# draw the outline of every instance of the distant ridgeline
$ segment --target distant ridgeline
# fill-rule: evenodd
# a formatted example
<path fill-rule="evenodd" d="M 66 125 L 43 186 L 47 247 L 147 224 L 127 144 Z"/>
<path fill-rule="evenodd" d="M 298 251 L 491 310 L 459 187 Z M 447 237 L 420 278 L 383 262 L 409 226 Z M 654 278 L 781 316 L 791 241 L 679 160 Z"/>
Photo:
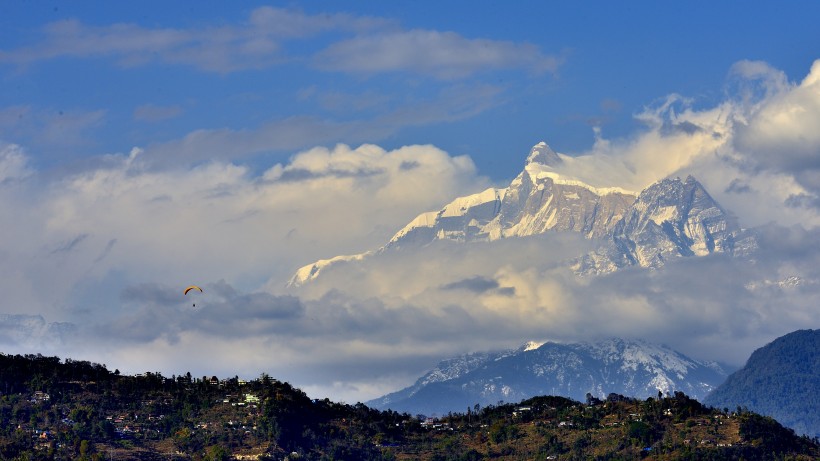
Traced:
<path fill-rule="evenodd" d="M 641 398 L 655 396 L 659 390 L 665 394 L 681 391 L 694 398 L 702 398 L 726 379 L 727 373 L 716 363 L 692 359 L 666 346 L 635 340 L 612 338 L 592 343 L 542 343 L 530 342 L 514 350 L 472 353 L 444 360 L 409 387 L 365 403 L 376 408 L 417 413 L 447 414 L 477 403 L 485 405 L 502 401 L 513 402 L 540 395 L 558 395 L 582 401 L 588 393 L 600 399 L 612 393 Z"/>
<path fill-rule="evenodd" d="M 729 376 L 725 382 L 706 397 L 705 402 L 716 407 L 734 408 L 741 406 L 764 415 L 771 416 L 799 433 L 820 438 L 820 330 L 799 330 L 781 337 L 754 352 L 743 368 Z"/>
<path fill-rule="evenodd" d="M 604 401 L 590 395 L 584 403 L 562 397 L 540 396 L 517 403 L 468 407 L 465 414 L 450 414 L 439 419 L 371 409 L 363 404 L 350 405 L 311 399 L 303 392 L 264 374 L 248 382 L 239 379 L 193 378 L 188 374 L 167 378 L 158 373 L 127 376 L 108 371 L 104 365 L 40 355 L 0 355 L 0 459 L 114 459 L 225 460 L 229 459 L 372 460 L 496 459 L 501 460 L 574 458 L 637 459 L 656 454 L 666 459 L 783 459 L 808 460 L 820 458 L 820 445 L 816 439 L 800 437 L 771 418 L 744 411 L 731 413 L 706 407 L 680 392 L 664 398 L 631 399 L 612 393 Z"/>

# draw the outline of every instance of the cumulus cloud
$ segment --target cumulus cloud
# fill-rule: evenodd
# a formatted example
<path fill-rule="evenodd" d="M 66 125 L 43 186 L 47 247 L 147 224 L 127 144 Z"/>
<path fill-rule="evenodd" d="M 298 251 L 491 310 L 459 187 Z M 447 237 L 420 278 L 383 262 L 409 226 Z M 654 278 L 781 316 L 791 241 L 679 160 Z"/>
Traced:
<path fill-rule="evenodd" d="M 808 75 L 799 83 L 790 83 L 782 72 L 760 62 L 743 61 L 731 68 L 727 85 L 728 98 L 713 107 L 695 108 L 695 101 L 677 94 L 669 95 L 644 108 L 636 117 L 645 127 L 628 138 L 607 139 L 599 128 L 595 129 L 596 141 L 591 149 L 578 155 L 563 157 L 565 161 L 557 169 L 561 172 L 597 186 L 619 186 L 638 192 L 662 177 L 695 175 L 721 204 L 739 216 L 742 225 L 750 227 L 772 222 L 813 226 L 820 224 L 815 207 L 820 189 L 820 140 L 814 127 L 820 117 L 820 87 L 817 75 L 820 71 L 820 60 L 814 63 Z"/>
<path fill-rule="evenodd" d="M 433 207 L 486 181 L 478 176 L 470 158 L 452 156 L 431 146 L 411 146 L 388 152 L 372 144 L 356 148 L 340 145 L 332 149 L 318 148 L 296 154 L 288 164 L 276 165 L 257 177 L 245 167 L 215 161 L 186 171 L 146 169 L 139 148 L 128 155 L 113 156 L 95 168 L 57 178 L 27 172 L 26 158 L 21 148 L 8 145 L 4 150 L 4 169 L 13 180 L 0 183 L 4 206 L 0 216 L 7 237 L 3 245 L 6 296 L 60 314 L 60 300 L 80 295 L 75 290 L 90 290 L 122 270 L 132 282 L 151 281 L 170 286 L 184 286 L 193 282 L 245 279 L 242 289 L 276 275 L 284 281 L 295 268 L 325 254 L 354 252 L 379 243 L 420 209 Z M 34 286 L 46 282 L 50 288 L 41 293 Z M 405 168 L 409 161 L 416 167 Z"/>
<path fill-rule="evenodd" d="M 646 108 L 635 117 L 644 124 L 644 129 L 629 138 L 610 140 L 605 138 L 600 129 L 595 129 L 596 138 L 592 149 L 577 156 L 564 156 L 565 162 L 558 167 L 561 172 L 578 178 L 597 186 L 618 186 L 639 191 L 656 181 L 690 166 L 697 161 L 710 156 L 725 145 L 730 136 L 731 124 L 729 107 L 725 105 L 699 111 L 692 109 L 692 101 L 673 93 Z"/>
<path fill-rule="evenodd" d="M 434 343 L 443 357 L 470 350 L 518 346 L 527 340 L 593 340 L 611 336 L 636 337 L 667 344 L 693 356 L 741 364 L 750 351 L 777 336 L 819 321 L 816 309 L 820 272 L 813 266 L 820 254 L 813 250 L 796 255 L 798 248 L 820 248 L 813 243 L 818 233 L 773 226 L 762 236 L 761 247 L 765 247 L 756 263 L 720 256 L 676 261 L 659 271 L 627 270 L 603 277 L 579 279 L 557 265 L 563 257 L 583 250 L 588 243 L 559 235 L 461 246 L 443 243 L 402 255 L 378 255 L 352 267 L 339 266 L 330 269 L 313 285 L 302 286 L 300 296 L 330 306 L 334 312 L 357 310 L 373 326 L 363 330 L 347 323 L 341 323 L 361 340 L 374 341 L 373 347 L 383 343 L 417 344 L 410 349 L 420 351 Z M 780 286 L 781 281 L 793 276 L 807 282 L 796 287 Z M 338 307 L 340 295 L 337 287 L 345 287 L 344 308 Z M 498 294 L 496 287 L 509 287 L 510 295 Z M 401 313 L 384 318 L 384 309 Z M 368 307 L 378 298 L 378 310 Z M 556 247 L 566 251 L 565 255 L 555 254 Z"/>
<path fill-rule="evenodd" d="M 738 124 L 736 144 L 737 149 L 748 155 L 756 167 L 791 174 L 805 187 L 810 188 L 815 192 L 820 189 L 820 136 L 816 128 L 820 122 L 820 59 L 813 64 L 809 73 L 800 83 L 794 84 L 783 83 L 781 78 L 764 78 L 777 71 L 766 68 L 761 77 L 767 89 L 764 99 L 752 106 L 751 113 Z"/>

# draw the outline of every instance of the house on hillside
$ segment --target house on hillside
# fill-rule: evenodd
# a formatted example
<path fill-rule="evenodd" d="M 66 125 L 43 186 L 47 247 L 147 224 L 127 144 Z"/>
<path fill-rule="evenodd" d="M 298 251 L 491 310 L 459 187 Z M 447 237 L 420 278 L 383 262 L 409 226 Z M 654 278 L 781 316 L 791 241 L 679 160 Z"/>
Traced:
<path fill-rule="evenodd" d="M 33 397 L 29 400 L 33 403 L 37 403 L 37 404 L 49 401 L 50 399 L 50 395 L 44 392 L 40 391 L 35 391 L 32 396 Z"/>
<path fill-rule="evenodd" d="M 523 415 L 532 411 L 532 407 L 530 406 L 519 406 L 513 411 L 512 416 L 515 417 L 522 417 Z"/>

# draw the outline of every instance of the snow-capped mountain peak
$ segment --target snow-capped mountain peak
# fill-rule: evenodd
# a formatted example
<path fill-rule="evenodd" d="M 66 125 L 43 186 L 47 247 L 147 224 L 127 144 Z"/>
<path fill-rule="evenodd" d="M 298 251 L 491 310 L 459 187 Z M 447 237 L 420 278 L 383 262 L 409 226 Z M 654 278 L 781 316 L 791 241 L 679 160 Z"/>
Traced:
<path fill-rule="evenodd" d="M 559 395 L 583 401 L 588 393 L 599 398 L 605 398 L 610 392 L 640 398 L 681 391 L 695 398 L 701 398 L 724 380 L 728 373 L 715 364 L 703 362 L 688 357 L 665 346 L 639 341 L 620 339 L 610 339 L 594 343 L 559 344 L 554 342 L 538 343 L 530 342 L 517 349 L 491 353 L 474 353 L 442 361 L 432 370 L 420 378 L 412 386 L 367 403 L 375 408 L 388 408 L 398 411 L 444 413 L 472 406 L 477 403 L 483 405 L 494 404 L 500 400 L 515 402 L 538 395 Z"/>
<path fill-rule="evenodd" d="M 562 160 L 557 153 L 553 151 L 547 143 L 542 141 L 535 145 L 531 150 L 526 160 L 527 165 L 535 163 L 548 166 L 554 166 L 562 163 Z"/>
<path fill-rule="evenodd" d="M 297 270 L 288 282 L 288 286 L 297 287 L 305 283 L 318 277 L 321 271 L 330 266 L 343 262 L 361 261 L 372 254 L 372 252 L 365 252 L 365 253 L 350 255 L 341 255 L 328 259 L 319 260 L 311 264 L 306 265 Z"/>
<path fill-rule="evenodd" d="M 290 286 L 296 286 L 316 278 L 323 271 L 338 263 L 364 259 L 372 254 L 406 248 L 419 248 L 438 240 L 446 240 L 467 243 L 531 236 L 551 232 L 572 232 L 600 242 L 597 250 L 567 263 L 579 274 L 600 274 L 635 265 L 656 269 L 676 257 L 702 256 L 714 253 L 749 254 L 756 246 L 754 237 L 740 229 L 733 217 L 718 204 L 695 178 L 666 178 L 637 193 L 616 187 L 597 187 L 558 172 L 564 160 L 542 141 L 531 149 L 523 170 L 505 189 L 490 188 L 478 193 L 455 199 L 438 210 L 421 213 L 392 237 L 384 246 L 373 252 L 321 260 L 303 267 L 291 279 Z"/>
<path fill-rule="evenodd" d="M 529 341 L 522 346 L 521 349 L 526 352 L 526 351 L 535 350 L 542 346 L 546 342 Z"/>

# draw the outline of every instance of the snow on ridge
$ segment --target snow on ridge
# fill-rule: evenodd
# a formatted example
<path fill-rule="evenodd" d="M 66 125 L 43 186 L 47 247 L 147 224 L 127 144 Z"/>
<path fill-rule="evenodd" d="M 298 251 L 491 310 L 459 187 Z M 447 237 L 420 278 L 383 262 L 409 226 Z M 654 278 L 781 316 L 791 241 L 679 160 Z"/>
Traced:
<path fill-rule="evenodd" d="M 768 279 L 750 282 L 743 286 L 748 290 L 753 291 L 768 287 L 775 287 L 781 289 L 795 289 L 802 286 L 811 285 L 816 285 L 820 284 L 820 280 L 812 279 L 805 279 L 796 275 L 791 275 L 779 280 L 770 280 Z"/>
<path fill-rule="evenodd" d="M 637 197 L 639 193 L 618 187 L 599 187 L 593 186 L 579 179 L 568 176 L 555 171 L 549 166 L 537 163 L 531 163 L 526 165 L 525 170 L 534 184 L 543 179 L 551 179 L 555 184 L 581 187 L 589 190 L 599 196 L 615 194 L 631 195 Z"/>
<path fill-rule="evenodd" d="M 442 361 L 432 370 L 419 379 L 419 384 L 424 385 L 432 383 L 455 379 L 474 370 L 495 357 L 498 353 L 478 353 L 466 354 L 455 358 Z"/>
<path fill-rule="evenodd" d="M 619 339 L 613 339 L 594 345 L 588 345 L 591 350 L 603 358 L 615 359 L 621 361 L 620 369 L 635 372 L 642 368 L 652 376 L 648 385 L 662 392 L 667 393 L 676 388 L 677 382 L 668 374 L 672 373 L 677 379 L 685 380 L 689 370 L 695 368 L 698 364 L 665 346 L 652 344 L 641 341 L 627 341 Z"/>
<path fill-rule="evenodd" d="M 526 164 L 537 163 L 544 165 L 553 165 L 563 163 L 563 160 L 560 155 L 555 152 L 546 142 L 542 141 L 532 147 L 532 148 L 526 160 Z"/>
<path fill-rule="evenodd" d="M 736 252 L 731 239 L 737 234 L 722 216 L 723 212 L 691 175 L 683 185 L 680 179 L 667 178 L 649 187 L 639 194 L 619 187 L 595 187 L 574 176 L 557 171 L 572 171 L 572 158 L 554 152 L 543 142 L 533 147 L 524 170 L 505 188 L 488 188 L 481 192 L 456 198 L 437 210 L 421 213 L 392 236 L 385 245 L 364 255 L 381 253 L 389 249 L 420 247 L 438 239 L 459 242 L 492 241 L 510 237 L 526 237 L 554 230 L 577 232 L 587 238 L 602 238 L 599 248 L 568 263 L 578 275 L 607 273 L 629 265 L 656 268 L 661 267 L 667 259 L 680 256 L 701 256 L 715 252 L 746 254 L 753 245 L 745 241 L 754 237 L 744 237 L 741 251 Z M 302 267 L 287 286 L 296 286 L 316 278 L 320 272 L 335 262 L 363 259 L 357 255 L 332 258 Z M 686 223 L 671 236 L 666 232 L 654 232 L 655 227 L 668 222 L 678 223 L 684 219 Z M 699 186 L 697 197 L 679 196 L 689 186 Z M 626 223 L 620 229 L 621 235 L 613 234 L 619 223 Z M 793 287 L 799 285 L 799 281 L 787 285 Z"/>
<path fill-rule="evenodd" d="M 341 255 L 328 259 L 322 259 L 310 264 L 304 266 L 297 270 L 294 275 L 288 283 L 288 286 L 292 286 L 296 287 L 308 281 L 316 278 L 322 270 L 331 265 L 339 262 L 360 261 L 373 253 L 369 250 L 368 252 L 351 255 Z"/>
<path fill-rule="evenodd" d="M 462 216 L 466 210 L 478 205 L 490 202 L 503 200 L 505 194 L 507 189 L 489 188 L 479 193 L 457 198 L 445 206 L 437 215 L 443 217 Z"/>
<path fill-rule="evenodd" d="M 434 211 L 426 212 L 420 214 L 391 238 L 391 242 L 400 238 L 407 234 L 411 230 L 415 228 L 424 227 L 430 228 L 435 226 L 438 218 L 438 212 Z"/>
<path fill-rule="evenodd" d="M 461 388 L 458 392 L 485 403 L 513 399 L 521 400 L 534 395 L 560 395 L 581 400 L 586 392 L 601 398 L 612 392 L 639 398 L 680 391 L 699 399 L 713 389 L 722 376 L 726 376 L 725 371 L 707 362 L 689 358 L 667 346 L 630 339 L 612 338 L 593 342 L 527 342 L 517 349 L 498 352 L 474 353 L 443 361 L 414 385 L 391 395 L 396 397 L 394 401 L 415 404 L 413 397 L 426 385 L 434 382 L 451 381 L 450 389 Z M 434 390 L 443 397 L 454 395 L 444 386 Z M 387 407 L 383 399 L 378 405 Z M 712 376 L 708 369 L 717 373 Z"/>
<path fill-rule="evenodd" d="M 523 347 L 522 346 L 524 352 L 535 350 L 541 347 L 545 342 L 528 341 Z"/>
<path fill-rule="evenodd" d="M 678 212 L 677 207 L 673 205 L 674 206 L 659 207 L 653 215 L 648 218 L 653 221 L 658 225 L 662 225 L 666 221 L 674 222 L 678 216 Z"/>
<path fill-rule="evenodd" d="M 584 342 L 586 348 L 596 357 L 610 360 L 614 358 L 623 360 L 621 368 L 625 370 L 636 370 L 641 367 L 653 372 L 660 369 L 665 369 L 684 375 L 697 364 L 667 347 L 653 344 L 638 340 L 630 341 L 619 339 L 610 339 L 593 345 Z"/>
<path fill-rule="evenodd" d="M 464 216 L 466 211 L 477 206 L 495 201 L 500 202 L 505 196 L 507 189 L 488 188 L 480 193 L 459 197 L 448 203 L 438 211 L 429 211 L 420 214 L 404 227 L 395 234 L 389 241 L 389 243 L 395 242 L 405 236 L 414 229 L 421 228 L 432 228 L 436 226 L 440 218 Z"/>
<path fill-rule="evenodd" d="M 650 381 L 649 385 L 653 387 L 666 394 L 670 394 L 670 390 L 674 389 L 675 382 L 667 377 L 664 373 L 659 373 Z"/>

